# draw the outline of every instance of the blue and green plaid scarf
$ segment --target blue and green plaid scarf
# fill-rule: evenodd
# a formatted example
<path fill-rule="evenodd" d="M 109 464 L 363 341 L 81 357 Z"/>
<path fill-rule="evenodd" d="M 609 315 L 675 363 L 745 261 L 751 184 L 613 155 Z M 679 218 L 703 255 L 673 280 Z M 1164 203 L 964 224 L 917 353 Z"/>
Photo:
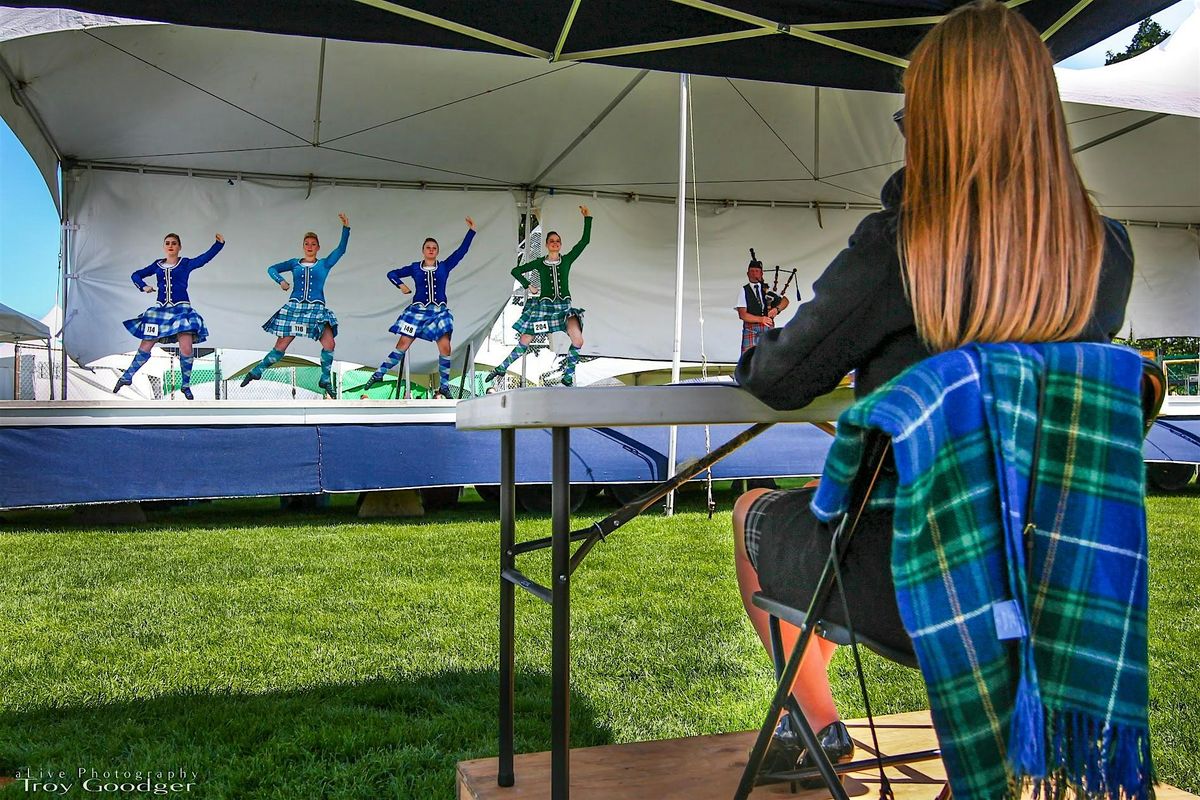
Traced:
<path fill-rule="evenodd" d="M 906 371 L 843 413 L 812 510 L 827 521 L 845 512 L 868 432 L 876 428 L 892 438 L 896 466 L 893 571 L 901 617 L 911 637 L 928 689 L 933 718 L 955 800 L 1015 796 L 1027 785 L 1051 798 L 1067 790 L 1083 797 L 1148 798 L 1154 796 L 1147 713 L 1147 545 L 1141 448 L 1140 357 L 1128 349 L 1100 344 L 974 345 L 935 356 Z M 1032 514 L 1027 517 L 1028 482 L 1039 415 L 1042 427 Z M 1024 534 L 1027 519 L 1036 527 L 1028 539 Z"/>

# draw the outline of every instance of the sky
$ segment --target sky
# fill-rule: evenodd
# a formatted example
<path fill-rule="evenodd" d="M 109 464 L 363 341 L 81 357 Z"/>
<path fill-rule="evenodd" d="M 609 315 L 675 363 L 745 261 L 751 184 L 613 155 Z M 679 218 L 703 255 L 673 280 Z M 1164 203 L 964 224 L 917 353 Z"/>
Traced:
<path fill-rule="evenodd" d="M 0 120 L 0 303 L 40 319 L 56 304 L 59 240 L 58 216 L 48 189 L 22 145 L 4 123 Z M 1106 51 L 1121 51 L 1129 44 L 1136 29 L 1135 25 L 1062 62 L 1060 66 L 1078 69 L 1103 66 Z M 1182 0 L 1153 17 L 1164 28 L 1174 31 L 1193 9 L 1197 0 Z"/>

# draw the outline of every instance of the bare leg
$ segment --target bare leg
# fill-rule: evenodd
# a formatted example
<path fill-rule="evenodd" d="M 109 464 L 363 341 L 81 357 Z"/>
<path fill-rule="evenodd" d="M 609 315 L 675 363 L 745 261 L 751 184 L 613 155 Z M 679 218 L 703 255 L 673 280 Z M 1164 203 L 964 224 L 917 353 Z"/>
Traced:
<path fill-rule="evenodd" d="M 819 731 L 839 718 L 833 699 L 827 671 L 828 665 L 836 648 L 835 644 L 814 635 L 803 656 L 792 693 L 813 729 Z M 756 489 L 742 495 L 735 504 L 733 512 L 733 524 L 735 536 L 735 566 L 743 603 L 748 616 L 765 648 L 770 654 L 770 638 L 768 616 L 764 611 L 753 605 L 751 598 L 760 588 L 757 572 L 746 554 L 744 537 L 746 515 L 754 499 L 770 490 Z M 784 653 L 790 653 L 798 637 L 798 631 L 794 626 L 781 622 Z"/>

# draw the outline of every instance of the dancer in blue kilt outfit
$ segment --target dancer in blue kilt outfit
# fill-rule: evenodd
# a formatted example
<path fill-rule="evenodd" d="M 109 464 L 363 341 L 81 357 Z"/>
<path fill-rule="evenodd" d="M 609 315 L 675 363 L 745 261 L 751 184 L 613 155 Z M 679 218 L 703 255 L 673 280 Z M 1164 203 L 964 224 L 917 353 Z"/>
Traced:
<path fill-rule="evenodd" d="M 259 378 L 268 367 L 280 360 L 296 336 L 303 336 L 319 342 L 322 346 L 320 386 L 328 397 L 333 397 L 331 377 L 338 323 L 336 314 L 325 306 L 324 285 L 329 273 L 346 251 L 350 234 L 348 218 L 343 212 L 339 216 L 343 226 L 338 246 L 325 258 L 316 258 L 320 248 L 319 238 L 312 231 L 305 234 L 302 245 L 304 256 L 268 267 L 268 275 L 285 291 L 291 291 L 290 300 L 267 320 L 262 328 L 278 337 L 275 346 L 241 381 L 242 388 Z M 291 273 L 293 284 L 282 277 L 284 272 Z"/>
<path fill-rule="evenodd" d="M 180 258 L 181 240 L 176 233 L 168 233 L 164 239 L 163 245 L 166 256 L 131 274 L 131 280 L 137 288 L 144 292 L 157 294 L 157 302 L 136 318 L 124 321 L 124 325 L 131 334 L 142 341 L 130 365 L 118 380 L 113 390 L 114 394 L 131 384 L 134 375 L 148 360 L 155 342 L 178 343 L 181 368 L 181 391 L 188 400 L 194 399 L 190 386 L 193 361 L 193 345 L 205 341 L 208 334 L 203 318 L 192 308 L 188 294 L 188 283 L 191 272 L 205 265 L 223 248 L 224 238 L 216 233 L 215 241 L 208 251 L 194 258 Z M 154 276 L 158 288 L 147 285 L 146 279 Z"/>
<path fill-rule="evenodd" d="M 458 265 L 469 249 L 476 231 L 472 217 L 465 217 L 469 230 L 458 248 L 444 261 L 436 260 L 440 249 L 437 239 L 426 238 L 423 245 L 423 259 L 393 270 L 387 274 L 388 280 L 405 294 L 414 293 L 403 281 L 406 277 L 415 283 L 415 296 L 389 330 L 400 337 L 395 348 L 373 374 L 363 388 L 364 393 L 382 380 L 389 370 L 401 364 L 414 339 L 418 338 L 436 343 L 439 351 L 439 397 L 450 399 L 451 338 L 453 330 L 453 316 L 447 305 L 446 288 L 450 272 Z"/>

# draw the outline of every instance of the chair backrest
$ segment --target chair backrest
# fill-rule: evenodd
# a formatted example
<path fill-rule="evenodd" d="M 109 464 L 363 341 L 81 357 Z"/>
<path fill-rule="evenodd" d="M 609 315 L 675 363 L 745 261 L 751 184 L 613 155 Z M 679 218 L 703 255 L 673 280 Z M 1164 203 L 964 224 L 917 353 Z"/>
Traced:
<path fill-rule="evenodd" d="M 1143 366 L 1141 386 L 1141 401 L 1143 410 L 1144 426 L 1144 433 L 1148 433 L 1160 411 L 1166 395 L 1166 377 L 1164 369 L 1158 362 L 1148 358 L 1143 358 Z"/>

